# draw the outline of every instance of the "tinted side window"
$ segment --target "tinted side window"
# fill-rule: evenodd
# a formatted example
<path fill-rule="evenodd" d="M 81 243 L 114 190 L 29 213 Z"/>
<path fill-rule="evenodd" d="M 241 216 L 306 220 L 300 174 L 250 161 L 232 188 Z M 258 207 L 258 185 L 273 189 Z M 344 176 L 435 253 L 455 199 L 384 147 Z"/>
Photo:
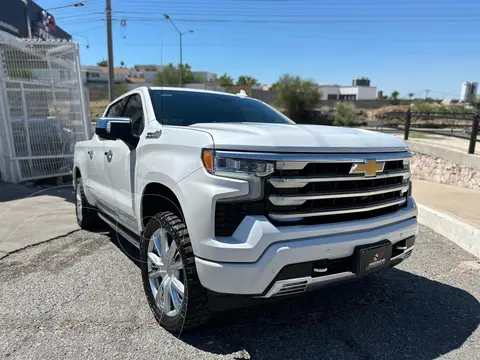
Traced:
<path fill-rule="evenodd" d="M 123 117 L 127 117 L 132 119 L 132 127 L 134 135 L 140 136 L 143 131 L 144 127 L 144 120 L 142 102 L 141 96 L 139 94 L 135 94 L 130 96 L 125 108 L 123 115 Z"/>
<path fill-rule="evenodd" d="M 128 98 L 127 97 L 122 99 L 116 103 L 112 105 L 111 106 L 107 112 L 106 116 L 111 117 L 122 117 L 124 110 L 124 108 L 128 100 Z"/>

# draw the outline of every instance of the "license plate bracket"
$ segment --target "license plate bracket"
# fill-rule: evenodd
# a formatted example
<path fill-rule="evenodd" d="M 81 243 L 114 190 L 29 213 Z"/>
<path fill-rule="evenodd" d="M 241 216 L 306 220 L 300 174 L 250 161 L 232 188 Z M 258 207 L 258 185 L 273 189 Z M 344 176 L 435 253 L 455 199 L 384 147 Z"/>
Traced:
<path fill-rule="evenodd" d="M 392 243 L 387 240 L 383 240 L 383 241 L 373 244 L 355 247 L 354 254 L 354 272 L 359 276 L 373 273 L 390 266 L 392 250 Z"/>

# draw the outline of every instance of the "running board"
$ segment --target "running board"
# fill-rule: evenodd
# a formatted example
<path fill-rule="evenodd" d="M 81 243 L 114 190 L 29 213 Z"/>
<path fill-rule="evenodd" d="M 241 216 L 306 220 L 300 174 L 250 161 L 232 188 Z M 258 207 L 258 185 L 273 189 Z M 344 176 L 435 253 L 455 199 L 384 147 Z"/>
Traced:
<path fill-rule="evenodd" d="M 140 236 L 134 234 L 130 231 L 123 227 L 122 225 L 114 223 L 109 216 L 102 213 L 98 213 L 98 216 L 115 231 L 127 240 L 133 245 L 138 248 L 140 248 L 140 244 L 139 240 L 136 239 L 135 236 Z"/>

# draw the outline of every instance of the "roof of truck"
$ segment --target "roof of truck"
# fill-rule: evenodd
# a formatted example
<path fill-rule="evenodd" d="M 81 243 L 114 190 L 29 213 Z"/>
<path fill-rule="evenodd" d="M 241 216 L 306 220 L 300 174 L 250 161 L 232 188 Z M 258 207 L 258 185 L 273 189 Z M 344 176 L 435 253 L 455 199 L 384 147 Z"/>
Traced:
<path fill-rule="evenodd" d="M 210 90 L 197 89 L 189 88 L 169 87 L 162 87 L 152 86 L 154 87 L 149 87 L 150 90 L 162 90 L 175 91 L 190 92 L 203 93 L 220 94 L 230 96 L 237 96 L 237 94 L 233 94 L 225 92 L 216 91 Z"/>

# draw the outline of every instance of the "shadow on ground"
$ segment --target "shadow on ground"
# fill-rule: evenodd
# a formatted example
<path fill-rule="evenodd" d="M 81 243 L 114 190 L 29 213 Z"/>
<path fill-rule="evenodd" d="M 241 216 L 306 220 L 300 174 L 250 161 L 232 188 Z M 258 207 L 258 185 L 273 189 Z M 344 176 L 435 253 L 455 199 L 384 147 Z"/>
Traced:
<path fill-rule="evenodd" d="M 473 296 L 465 291 L 400 270 L 391 269 L 377 275 L 341 285 L 336 285 L 284 301 L 241 311 L 230 312 L 228 316 L 217 317 L 210 326 L 192 333 L 182 334 L 182 340 L 202 350 L 217 354 L 229 354 L 244 350 L 254 359 L 433 359 L 460 347 L 476 329 L 480 322 L 480 304 Z"/>
<path fill-rule="evenodd" d="M 0 183 L 0 203 L 15 200 L 25 199 L 29 197 L 46 196 L 53 196 L 58 197 L 66 201 L 73 203 L 74 201 L 72 184 L 71 182 L 60 185 L 50 185 L 46 184 L 39 186 L 29 186 L 20 184 Z"/>
<path fill-rule="evenodd" d="M 378 274 L 346 283 L 330 286 L 317 291 L 251 308 L 220 313 L 206 327 L 181 335 L 181 340 L 203 351 L 221 355 L 244 353 L 247 358 L 262 359 L 434 359 L 460 347 L 480 325 L 480 304 L 475 297 L 463 290 L 397 269 L 389 269 Z M 113 243 L 138 265 L 138 249 L 111 231 L 110 236 Z"/>

